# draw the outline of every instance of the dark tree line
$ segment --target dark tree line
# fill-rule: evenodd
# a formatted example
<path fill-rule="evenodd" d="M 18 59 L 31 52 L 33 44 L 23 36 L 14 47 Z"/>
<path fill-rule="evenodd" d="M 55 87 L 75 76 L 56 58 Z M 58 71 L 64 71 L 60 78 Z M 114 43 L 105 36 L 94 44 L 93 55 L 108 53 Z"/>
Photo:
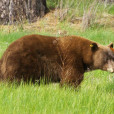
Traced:
<path fill-rule="evenodd" d="M 12 24 L 18 21 L 19 22 L 23 22 L 21 21 L 28 20 L 30 22 L 36 21 L 38 17 L 39 17 L 39 18 L 44 16 L 48 11 L 47 4 L 46 5 L 46 0 L 0 0 L 0 24 Z M 114 0 L 99 0 L 97 1 L 102 1 L 106 3 L 110 3 L 114 2 Z M 52 1 L 53 3 L 53 0 Z"/>
<path fill-rule="evenodd" d="M 43 17 L 48 10 L 46 2 L 46 0 L 1 0 L 0 3 L 0 22 L 5 24 L 9 24 L 7 23 L 11 24 L 17 21 L 19 21 L 26 20 L 26 19 L 30 22 L 34 21 L 39 17 Z"/>
<path fill-rule="evenodd" d="M 113 2 L 114 2 L 114 0 L 101 0 L 106 2 L 108 3 Z"/>

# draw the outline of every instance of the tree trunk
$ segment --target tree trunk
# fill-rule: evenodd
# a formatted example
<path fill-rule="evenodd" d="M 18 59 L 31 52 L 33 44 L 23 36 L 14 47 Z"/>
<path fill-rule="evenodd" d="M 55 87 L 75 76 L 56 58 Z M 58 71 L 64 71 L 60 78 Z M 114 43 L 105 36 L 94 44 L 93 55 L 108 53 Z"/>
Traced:
<path fill-rule="evenodd" d="M 36 21 L 38 17 L 42 17 L 48 12 L 47 3 L 46 5 L 46 0 L 0 0 L 0 23 L 3 24 L 14 24 L 12 23 L 19 21 L 17 22 L 21 22 L 27 20 L 30 22 Z"/>
<path fill-rule="evenodd" d="M 114 2 L 114 0 L 105 0 L 105 2 L 110 3 L 110 2 Z"/>
<path fill-rule="evenodd" d="M 99 0 L 101 1 L 105 1 L 103 2 L 109 3 L 114 2 L 114 0 Z"/>

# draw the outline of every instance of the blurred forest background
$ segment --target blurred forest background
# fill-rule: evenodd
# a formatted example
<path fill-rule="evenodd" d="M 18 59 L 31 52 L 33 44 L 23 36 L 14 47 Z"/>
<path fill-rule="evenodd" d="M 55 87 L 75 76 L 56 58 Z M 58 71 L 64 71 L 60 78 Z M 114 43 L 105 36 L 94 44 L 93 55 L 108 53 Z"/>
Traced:
<path fill-rule="evenodd" d="M 55 25 L 54 23 L 67 21 L 69 23 L 76 25 L 78 29 L 85 30 L 89 28 L 89 27 L 98 26 L 108 26 L 114 27 L 114 0 L 0 0 L 0 24 L 3 25 L 16 25 L 21 24 L 21 27 L 24 28 L 24 26 L 22 25 L 29 23 L 35 23 L 35 26 L 33 28 L 38 25 L 36 22 L 40 22 L 41 20 L 41 18 L 46 18 L 44 19 L 51 23 L 49 23 L 47 24 Z M 31 26 L 34 25 L 34 24 L 31 24 Z M 46 23 L 48 22 L 43 22 Z"/>
<path fill-rule="evenodd" d="M 114 0 L 0 0 L 0 58 L 4 52 L 11 43 L 17 39 L 25 35 L 34 34 L 38 34 L 52 36 L 76 35 L 87 38 L 87 39 L 95 41 L 104 45 L 107 45 L 112 42 L 114 43 Z M 60 88 L 59 84 L 52 83 L 44 85 L 43 81 L 40 87 L 37 82 L 34 84 L 24 84 L 23 82 L 19 85 L 13 84 L 9 85 L 8 83 L 0 82 L 0 114 L 114 114 L 114 73 L 105 72 L 97 70 L 91 72 L 85 73 L 84 79 L 78 91 L 74 90 L 70 88 Z"/>

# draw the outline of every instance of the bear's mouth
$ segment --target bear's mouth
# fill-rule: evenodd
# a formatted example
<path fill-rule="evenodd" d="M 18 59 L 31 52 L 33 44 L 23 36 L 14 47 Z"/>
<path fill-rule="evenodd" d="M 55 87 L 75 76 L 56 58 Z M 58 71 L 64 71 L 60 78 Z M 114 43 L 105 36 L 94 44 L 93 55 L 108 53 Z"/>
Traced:
<path fill-rule="evenodd" d="M 84 64 L 84 71 L 87 72 L 91 71 L 92 70 L 89 65 Z"/>
<path fill-rule="evenodd" d="M 91 70 L 88 66 L 86 72 L 93 70 L 92 69 Z"/>
<path fill-rule="evenodd" d="M 104 65 L 103 70 L 108 71 L 112 73 L 114 73 L 114 61 L 112 60 L 108 60 L 106 64 Z"/>

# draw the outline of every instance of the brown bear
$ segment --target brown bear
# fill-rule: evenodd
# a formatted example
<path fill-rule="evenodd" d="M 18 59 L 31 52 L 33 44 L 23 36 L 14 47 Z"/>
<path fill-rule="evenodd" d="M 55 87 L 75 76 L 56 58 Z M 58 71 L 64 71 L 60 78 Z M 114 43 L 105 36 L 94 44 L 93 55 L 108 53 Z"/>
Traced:
<path fill-rule="evenodd" d="M 15 80 L 20 82 L 22 80 L 27 81 L 32 80 L 32 82 L 38 81 L 42 78 L 46 79 L 48 81 L 56 82 L 60 82 L 61 85 L 66 84 L 72 85 L 76 87 L 80 84 L 83 79 L 84 72 L 88 69 L 92 70 L 99 69 L 114 72 L 114 59 L 113 44 L 108 45 L 110 46 L 106 46 L 100 45 L 100 44 L 78 36 L 55 37 L 44 36 L 40 35 L 27 35 L 15 41 L 10 45 L 9 46 L 4 53 L 0 61 L 0 78 L 3 80 L 11 80 L 9 81 Z"/>

